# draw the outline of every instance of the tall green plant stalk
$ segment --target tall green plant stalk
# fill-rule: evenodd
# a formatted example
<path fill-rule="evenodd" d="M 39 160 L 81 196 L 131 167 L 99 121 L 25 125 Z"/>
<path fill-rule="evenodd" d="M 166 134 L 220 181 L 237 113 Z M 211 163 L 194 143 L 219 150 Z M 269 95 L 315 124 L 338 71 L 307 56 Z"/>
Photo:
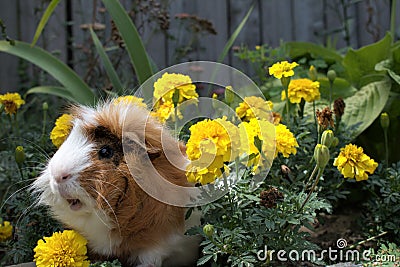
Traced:
<path fill-rule="evenodd" d="M 392 38 L 392 42 L 394 41 L 396 32 L 396 8 L 397 0 L 392 0 L 391 3 L 391 10 L 390 27 L 390 31 Z"/>

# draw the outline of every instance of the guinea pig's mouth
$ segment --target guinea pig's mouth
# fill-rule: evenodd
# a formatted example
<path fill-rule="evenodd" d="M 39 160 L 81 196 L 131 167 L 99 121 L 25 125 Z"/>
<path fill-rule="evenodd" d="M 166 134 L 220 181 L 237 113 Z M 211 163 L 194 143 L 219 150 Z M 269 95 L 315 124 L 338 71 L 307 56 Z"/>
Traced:
<path fill-rule="evenodd" d="M 65 188 L 66 187 L 60 186 L 58 189 L 61 197 L 65 199 L 68 203 L 71 209 L 75 211 L 80 209 L 83 205 L 83 204 L 78 198 L 74 198 L 69 194 Z"/>
<path fill-rule="evenodd" d="M 79 210 L 82 206 L 82 202 L 78 199 L 66 199 L 70 206 L 71 210 Z"/>

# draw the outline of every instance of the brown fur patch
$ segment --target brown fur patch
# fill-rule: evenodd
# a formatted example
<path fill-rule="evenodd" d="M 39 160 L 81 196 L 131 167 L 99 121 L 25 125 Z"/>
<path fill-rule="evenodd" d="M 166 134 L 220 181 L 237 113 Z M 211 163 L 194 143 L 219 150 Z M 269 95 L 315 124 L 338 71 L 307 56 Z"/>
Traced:
<path fill-rule="evenodd" d="M 97 149 L 91 155 L 93 164 L 82 172 L 80 178 L 81 185 L 96 201 L 98 207 L 106 212 L 110 218 L 114 220 L 115 226 L 111 233 L 111 238 L 122 236 L 122 243 L 118 248 L 114 248 L 113 254 L 106 257 L 111 258 L 118 258 L 122 262 L 126 263 L 131 260 L 130 257 L 141 251 L 160 245 L 173 234 L 184 232 L 184 208 L 176 207 L 162 203 L 148 195 L 137 185 L 127 165 L 122 149 L 122 130 L 121 119 L 123 106 L 109 103 L 95 113 L 96 125 L 85 124 L 84 131 L 91 141 L 95 143 Z M 184 171 L 173 166 L 166 157 L 161 140 L 164 127 L 154 120 L 150 119 L 146 125 L 144 136 L 145 144 L 141 144 L 133 139 L 130 145 L 135 146 L 128 157 L 137 158 L 137 168 L 146 171 L 145 166 L 142 166 L 141 151 L 145 149 L 155 168 L 163 178 L 175 184 L 183 186 L 188 186 Z M 143 128 L 145 122 L 144 118 L 148 117 L 148 112 L 139 108 L 133 108 L 131 112 L 136 112 L 125 120 L 125 124 L 139 137 L 143 134 L 134 130 Z M 104 145 L 108 145 L 116 151 L 111 159 L 100 159 L 96 151 Z M 170 146 L 175 145 L 178 151 L 172 151 L 173 156 L 183 153 L 185 149 L 183 145 L 169 135 L 165 135 L 163 142 L 167 142 Z M 74 114 L 79 114 L 79 110 L 74 110 Z"/>

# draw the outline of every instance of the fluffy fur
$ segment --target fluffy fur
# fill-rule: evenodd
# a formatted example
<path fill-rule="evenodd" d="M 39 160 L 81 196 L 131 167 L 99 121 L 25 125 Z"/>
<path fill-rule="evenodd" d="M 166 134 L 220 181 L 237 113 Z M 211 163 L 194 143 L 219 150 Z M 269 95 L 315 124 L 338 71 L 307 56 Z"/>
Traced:
<path fill-rule="evenodd" d="M 68 227 L 74 229 L 87 238 L 90 251 L 93 257 L 101 260 L 118 258 L 126 266 L 180 266 L 194 264 L 197 256 L 197 239 L 184 235 L 184 209 L 162 203 L 148 195 L 139 187 L 133 178 L 127 164 L 126 158 L 130 157 L 130 162 L 135 162 L 134 171 L 135 178 L 148 179 L 157 172 L 169 182 L 183 186 L 188 186 L 184 171 L 187 162 L 180 151 L 185 149 L 155 120 L 149 117 L 148 111 L 142 108 L 124 103 L 115 104 L 109 101 L 94 108 L 79 106 L 71 109 L 74 118 L 72 131 L 66 140 L 49 162 L 47 167 L 40 177 L 33 184 L 34 191 L 40 195 L 39 203 L 49 206 L 54 216 Z M 133 140 L 124 140 L 124 144 L 128 144 L 123 155 L 122 134 L 123 128 L 130 133 L 123 137 Z M 103 157 L 99 151 L 105 147 L 113 152 L 111 157 Z M 151 172 L 145 162 L 150 159 L 155 170 Z M 166 195 L 174 192 L 165 192 Z"/>

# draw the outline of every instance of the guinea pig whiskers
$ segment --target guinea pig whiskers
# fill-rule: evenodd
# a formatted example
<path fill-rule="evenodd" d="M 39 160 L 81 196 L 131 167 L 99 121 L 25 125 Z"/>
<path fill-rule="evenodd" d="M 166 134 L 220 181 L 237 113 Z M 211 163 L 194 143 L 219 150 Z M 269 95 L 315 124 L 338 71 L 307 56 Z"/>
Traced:
<path fill-rule="evenodd" d="M 25 217 L 32 208 L 32 207 L 36 206 L 37 203 L 35 202 L 34 201 L 31 205 L 26 208 L 18 218 L 16 224 L 15 223 L 15 228 L 17 229 L 19 228 L 19 224 L 21 220 Z"/>
<path fill-rule="evenodd" d="M 101 197 L 108 206 L 113 214 L 115 219 L 115 223 L 117 224 L 118 230 L 120 234 L 121 235 L 122 235 L 119 222 L 115 212 L 114 210 L 107 199 L 102 195 L 99 191 L 92 187 L 89 187 L 96 193 Z M 108 225 L 102 220 L 105 225 L 109 227 L 110 230 L 111 228 L 113 228 Z M 106 216 L 108 216 L 107 215 L 105 211 L 101 209 Z M 100 220 L 102 219 L 99 216 Z"/>
<path fill-rule="evenodd" d="M 30 187 L 30 183 L 29 185 L 23 187 L 19 189 L 13 193 L 4 201 L 0 207 L 0 211 L 2 211 L 2 208 L 3 210 L 5 204 L 15 195 L 20 192 Z M 8 192 L 10 188 L 16 184 L 18 183 L 15 183 L 15 184 L 8 187 L 5 194 L 3 195 L 7 195 Z M 25 182 L 26 180 L 24 181 L 19 181 L 21 182 Z"/>
<path fill-rule="evenodd" d="M 112 186 L 119 191 L 125 196 L 126 196 L 125 192 L 117 186 L 114 184 L 110 183 L 110 182 L 98 179 L 86 179 L 89 181 L 99 182 L 111 185 Z"/>

